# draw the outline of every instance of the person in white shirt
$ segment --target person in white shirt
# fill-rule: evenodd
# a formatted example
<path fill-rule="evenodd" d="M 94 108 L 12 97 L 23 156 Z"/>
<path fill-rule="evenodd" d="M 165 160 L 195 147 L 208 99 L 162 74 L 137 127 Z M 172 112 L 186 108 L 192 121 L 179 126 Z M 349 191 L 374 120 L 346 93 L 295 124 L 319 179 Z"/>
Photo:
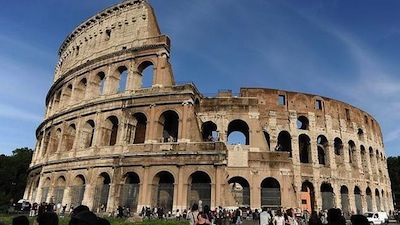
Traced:
<path fill-rule="evenodd" d="M 270 214 L 267 212 L 267 208 L 265 206 L 264 208 L 263 206 L 262 211 L 260 214 L 260 225 L 269 225 L 272 219 Z"/>

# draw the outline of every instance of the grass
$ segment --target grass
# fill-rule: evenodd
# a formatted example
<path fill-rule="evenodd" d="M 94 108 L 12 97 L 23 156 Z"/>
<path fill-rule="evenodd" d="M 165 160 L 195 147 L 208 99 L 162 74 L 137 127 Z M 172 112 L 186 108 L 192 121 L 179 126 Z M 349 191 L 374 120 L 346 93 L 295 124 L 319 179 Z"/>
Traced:
<path fill-rule="evenodd" d="M 127 222 L 126 219 L 108 217 L 106 218 L 111 224 L 112 225 L 127 225 L 131 224 L 138 225 L 189 225 L 188 221 L 183 220 L 179 221 L 173 220 L 175 219 L 165 220 L 143 220 L 143 222 Z M 6 224 L 7 225 L 12 225 L 12 219 L 17 216 L 19 216 L 20 215 L 12 214 L 13 215 L 7 214 L 0 214 L 0 222 L 2 222 Z M 67 216 L 63 218 L 59 218 L 59 225 L 68 225 L 70 219 L 71 218 Z M 34 223 L 33 221 L 37 218 L 35 217 L 28 217 L 29 220 L 31 225 L 35 224 Z"/>

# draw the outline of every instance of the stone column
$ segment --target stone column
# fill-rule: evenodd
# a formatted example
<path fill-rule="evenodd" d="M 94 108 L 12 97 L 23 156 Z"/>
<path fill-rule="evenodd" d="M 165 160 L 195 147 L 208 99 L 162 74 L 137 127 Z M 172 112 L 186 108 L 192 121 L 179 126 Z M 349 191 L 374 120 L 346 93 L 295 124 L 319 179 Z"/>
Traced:
<path fill-rule="evenodd" d="M 155 118 L 156 110 L 156 104 L 154 104 L 154 103 L 149 106 L 150 108 L 150 117 L 148 118 L 148 122 L 149 121 L 147 125 L 149 125 L 146 132 L 146 137 L 148 137 L 149 142 L 152 143 L 157 143 L 162 137 L 163 136 L 157 137 L 158 119 L 159 118 Z"/>

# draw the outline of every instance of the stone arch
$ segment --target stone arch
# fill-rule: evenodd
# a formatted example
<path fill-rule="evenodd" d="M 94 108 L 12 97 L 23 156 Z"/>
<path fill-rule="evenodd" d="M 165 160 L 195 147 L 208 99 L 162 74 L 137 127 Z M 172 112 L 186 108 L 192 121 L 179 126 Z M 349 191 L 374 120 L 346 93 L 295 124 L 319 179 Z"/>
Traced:
<path fill-rule="evenodd" d="M 38 188 L 40 181 L 40 177 L 39 175 L 34 177 L 33 177 L 30 183 L 30 187 L 28 188 L 30 188 L 29 192 L 31 197 L 31 202 L 34 202 L 35 201 L 38 190 Z"/>
<path fill-rule="evenodd" d="M 134 123 L 135 123 L 132 128 L 134 130 L 133 143 L 134 144 L 145 143 L 146 138 L 147 122 L 147 118 L 145 114 L 143 113 L 137 113 L 133 114 Z"/>
<path fill-rule="evenodd" d="M 93 146 L 94 137 L 95 131 L 95 124 L 93 120 L 88 120 L 84 125 L 82 130 L 81 133 L 81 148 L 88 148 Z"/>
<path fill-rule="evenodd" d="M 318 157 L 318 161 L 320 165 L 326 165 L 328 164 L 328 160 L 327 155 L 329 154 L 327 154 L 329 150 L 328 148 L 329 144 L 327 139 L 324 135 L 320 135 L 317 137 L 317 141 Z"/>
<path fill-rule="evenodd" d="M 71 84 L 69 84 L 63 89 L 62 94 L 62 101 L 63 105 L 69 105 L 72 100 L 71 99 L 72 92 L 73 88 L 73 85 Z"/>
<path fill-rule="evenodd" d="M 341 198 L 341 207 L 343 214 L 346 218 L 346 220 L 349 214 L 350 216 L 350 207 L 349 209 L 350 204 L 349 191 L 347 187 L 348 186 L 342 185 L 340 190 Z"/>
<path fill-rule="evenodd" d="M 213 122 L 211 121 L 207 121 L 202 124 L 202 135 L 203 141 L 217 141 L 218 139 L 217 129 L 217 125 Z"/>
<path fill-rule="evenodd" d="M 41 202 L 47 202 L 47 200 L 48 196 L 51 183 L 51 179 L 49 177 L 45 178 L 45 179 L 43 183 L 42 188 Z"/>
<path fill-rule="evenodd" d="M 310 181 L 306 180 L 302 183 L 301 190 L 302 194 L 301 197 L 302 203 L 304 200 L 305 204 L 301 207 L 308 209 L 310 213 L 311 212 L 315 209 L 315 190 L 314 186 Z"/>
<path fill-rule="evenodd" d="M 352 163 L 356 163 L 356 146 L 354 142 L 355 141 L 350 140 L 349 142 L 348 140 L 348 148 L 349 162 Z"/>
<path fill-rule="evenodd" d="M 370 188 L 368 186 L 366 189 L 366 194 L 367 210 L 369 211 L 373 211 L 372 204 L 372 193 Z"/>
<path fill-rule="evenodd" d="M 188 206 L 193 205 L 193 203 L 198 203 L 200 209 L 206 205 L 211 206 L 211 179 L 209 175 L 205 172 L 201 171 L 196 171 L 190 175 L 189 180 L 190 188 L 188 192 Z"/>
<path fill-rule="evenodd" d="M 97 177 L 96 181 L 94 193 L 93 206 L 93 210 L 98 212 L 107 209 L 109 193 L 110 189 L 111 181 L 111 179 L 108 173 L 104 172 L 103 172 Z"/>
<path fill-rule="evenodd" d="M 364 140 L 364 131 L 360 128 L 358 128 L 357 133 L 359 140 L 362 141 Z"/>
<path fill-rule="evenodd" d="M 339 156 L 339 155 L 343 154 L 343 143 L 341 139 L 337 137 L 334 140 L 334 149 L 335 155 Z"/>
<path fill-rule="evenodd" d="M 245 178 L 238 176 L 237 176 L 230 178 L 228 181 L 231 191 L 238 206 L 247 207 L 251 206 L 250 205 L 250 186 L 248 182 Z"/>
<path fill-rule="evenodd" d="M 243 144 L 245 145 L 249 145 L 250 144 L 249 129 L 250 131 L 248 124 L 244 121 L 240 119 L 236 119 L 236 120 L 231 121 L 228 126 L 228 133 L 227 131 L 228 142 L 231 144 L 236 142 L 233 134 L 234 132 L 237 133 L 237 132 L 244 136 Z"/>
<path fill-rule="evenodd" d="M 263 180 L 260 187 L 261 189 L 261 206 L 263 207 L 280 208 L 281 206 L 281 195 L 280 184 L 275 178 L 269 177 Z"/>
<path fill-rule="evenodd" d="M 45 131 L 45 133 L 43 142 L 42 151 L 42 155 L 40 156 L 44 157 L 49 150 L 50 146 L 49 147 L 49 143 L 51 139 L 51 128 L 47 128 Z"/>
<path fill-rule="evenodd" d="M 81 205 L 82 203 L 85 191 L 85 187 L 86 183 L 85 178 L 83 175 L 80 174 L 76 176 L 75 177 L 72 182 L 72 186 L 70 191 L 71 199 L 71 204 L 73 204 L 75 206 Z"/>
<path fill-rule="evenodd" d="M 155 64 L 151 61 L 147 59 L 147 60 L 140 63 L 137 70 L 139 74 L 137 81 L 137 84 L 134 85 L 140 89 L 141 88 L 148 88 L 153 86 L 154 85 L 155 73 L 156 72 L 155 68 Z"/>
<path fill-rule="evenodd" d="M 75 141 L 76 135 L 76 128 L 75 124 L 70 124 L 65 133 L 64 134 L 64 139 L 63 137 L 64 143 L 64 149 L 67 151 L 72 150 Z"/>
<path fill-rule="evenodd" d="M 320 188 L 322 200 L 322 210 L 327 210 L 334 207 L 334 194 L 333 189 L 330 183 L 326 182 L 323 182 Z"/>
<path fill-rule="evenodd" d="M 119 121 L 117 117 L 115 116 L 109 116 L 106 120 L 103 126 L 102 139 L 103 143 L 101 144 L 104 146 L 114 146 L 117 142 L 118 131 L 119 125 Z"/>
<path fill-rule="evenodd" d="M 300 136 L 299 134 L 299 139 L 298 144 L 299 142 L 299 148 L 300 162 L 303 163 L 311 163 L 311 145 L 310 143 L 311 139 L 305 134 L 301 134 Z"/>
<path fill-rule="evenodd" d="M 58 146 L 60 142 L 61 138 L 62 131 L 61 128 L 57 128 L 56 130 L 51 137 L 50 143 L 49 146 L 49 154 L 53 154 L 53 153 L 57 152 Z"/>
<path fill-rule="evenodd" d="M 163 112 L 160 117 L 158 121 L 159 126 L 159 133 L 161 137 L 162 135 L 162 142 L 177 142 L 178 137 L 179 125 L 179 117 L 177 113 L 175 111 L 171 110 L 166 110 L 168 111 Z"/>
<path fill-rule="evenodd" d="M 54 97 L 53 104 L 53 110 L 57 111 L 59 110 L 61 106 L 60 107 L 61 95 L 61 90 L 60 90 L 56 92 Z"/>
<path fill-rule="evenodd" d="M 138 203 L 139 189 L 140 179 L 137 173 L 135 172 L 129 172 L 124 175 L 124 183 L 121 188 L 120 203 L 121 206 L 130 207 L 131 211 L 136 212 Z"/>
<path fill-rule="evenodd" d="M 63 198 L 66 184 L 66 180 L 64 176 L 61 176 L 57 179 L 54 191 L 54 203 L 56 204 L 61 203 L 62 205 L 63 201 Z"/>
<path fill-rule="evenodd" d="M 289 152 L 289 157 L 292 157 L 292 149 L 291 136 L 289 132 L 285 131 L 281 131 L 278 136 L 278 140 L 277 145 L 275 149 L 277 151 L 284 151 Z"/>
<path fill-rule="evenodd" d="M 307 117 L 305 116 L 299 116 L 297 120 L 297 128 L 300 129 L 305 130 L 309 130 L 309 121 Z"/>
<path fill-rule="evenodd" d="M 357 186 L 355 186 L 354 190 L 354 194 L 355 202 L 356 212 L 357 214 L 361 214 L 363 211 L 362 202 L 361 189 Z"/>
<path fill-rule="evenodd" d="M 159 207 L 163 207 L 168 211 L 172 211 L 173 204 L 174 190 L 174 185 L 175 181 L 174 177 L 170 172 L 166 171 L 161 171 L 154 176 L 153 181 L 152 197 L 151 206 L 154 207 L 158 206 Z"/>
<path fill-rule="evenodd" d="M 117 92 L 120 93 L 125 92 L 127 90 L 128 86 L 127 87 L 128 79 L 128 70 L 126 66 L 124 64 L 123 66 L 119 66 L 115 72 L 117 74 L 115 75 L 118 80 L 118 84 L 119 83 Z"/>
<path fill-rule="evenodd" d="M 94 76 L 93 81 L 94 88 L 93 91 L 94 96 L 99 96 L 105 94 L 106 89 L 105 86 L 106 75 L 105 74 L 103 71 L 100 71 Z"/>
<path fill-rule="evenodd" d="M 76 102 L 80 102 L 85 99 L 86 92 L 87 88 L 87 83 L 88 85 L 87 78 L 85 77 L 81 79 L 75 87 L 74 91 L 74 95 L 73 100 Z"/>
<path fill-rule="evenodd" d="M 375 191 L 375 199 L 376 207 L 377 211 L 381 211 L 381 202 L 379 190 L 376 188 Z"/>

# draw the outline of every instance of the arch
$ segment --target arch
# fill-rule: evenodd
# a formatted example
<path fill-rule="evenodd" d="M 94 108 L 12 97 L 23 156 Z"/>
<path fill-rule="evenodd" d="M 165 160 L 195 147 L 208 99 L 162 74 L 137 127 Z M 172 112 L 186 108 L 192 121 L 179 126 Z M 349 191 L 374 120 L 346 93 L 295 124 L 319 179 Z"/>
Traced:
<path fill-rule="evenodd" d="M 109 116 L 106 120 L 104 124 L 103 131 L 102 139 L 103 141 L 103 146 L 113 146 L 115 145 L 117 141 L 119 122 L 117 117 L 115 116 Z"/>
<path fill-rule="evenodd" d="M 323 135 L 319 135 L 317 138 L 317 142 L 318 156 L 318 161 L 320 165 L 327 165 L 327 158 L 328 146 L 328 142 L 327 138 Z"/>
<path fill-rule="evenodd" d="M 322 201 L 322 210 L 327 210 L 334 207 L 334 194 L 333 189 L 330 183 L 324 182 L 321 185 L 320 189 L 321 193 Z"/>
<path fill-rule="evenodd" d="M 172 211 L 173 204 L 174 188 L 175 179 L 171 173 L 166 171 L 162 171 L 158 173 L 157 173 L 153 179 L 152 201 L 152 207 L 162 207 L 166 209 L 168 211 Z"/>
<path fill-rule="evenodd" d="M 138 67 L 139 78 L 140 78 L 138 82 L 139 82 L 136 86 L 140 87 L 141 88 L 148 88 L 153 86 L 154 85 L 155 73 L 155 67 L 152 61 L 143 61 Z"/>
<path fill-rule="evenodd" d="M 94 79 L 95 90 L 94 94 L 98 96 L 104 94 L 105 92 L 105 77 L 106 77 L 105 73 L 101 71 L 97 73 Z"/>
<path fill-rule="evenodd" d="M 48 176 L 44 181 L 42 187 L 42 191 L 41 202 L 47 202 L 48 194 L 49 194 L 49 190 L 51 182 L 50 178 Z"/>
<path fill-rule="evenodd" d="M 63 139 L 65 143 L 64 146 L 66 151 L 68 151 L 72 149 L 75 141 L 76 135 L 76 129 L 75 124 L 70 124 L 67 130 L 64 134 L 64 139 Z"/>
<path fill-rule="evenodd" d="M 279 208 L 281 207 L 281 196 L 280 185 L 278 181 L 274 178 L 270 177 L 264 179 L 261 183 L 261 203 L 262 207 L 266 207 Z"/>
<path fill-rule="evenodd" d="M 53 135 L 55 136 L 51 136 L 50 146 L 48 147 L 50 147 L 49 152 L 51 154 L 57 152 L 59 143 L 60 143 L 62 131 L 61 128 L 57 128 L 54 134 L 53 132 Z"/>
<path fill-rule="evenodd" d="M 354 142 L 355 141 L 350 140 L 348 143 L 348 147 L 349 161 L 351 163 L 356 162 L 355 154 L 356 150 L 356 146 Z"/>
<path fill-rule="evenodd" d="M 343 150 L 343 143 L 341 139 L 337 137 L 334 140 L 334 149 L 335 155 L 339 155 L 338 156 L 342 154 Z"/>
<path fill-rule="evenodd" d="M 362 140 L 360 141 L 364 140 L 364 131 L 360 128 L 358 128 L 357 133 L 359 140 Z"/>
<path fill-rule="evenodd" d="M 128 74 L 128 70 L 126 66 L 121 66 L 117 68 L 118 78 L 119 80 L 118 93 L 126 92 L 125 91 L 127 88 Z"/>
<path fill-rule="evenodd" d="M 341 198 L 341 207 L 343 214 L 347 220 L 350 213 L 350 207 L 349 209 L 350 204 L 349 191 L 347 187 L 348 186 L 342 185 L 340 190 Z"/>
<path fill-rule="evenodd" d="M 303 163 L 310 163 L 311 161 L 311 151 L 310 138 L 305 134 L 301 134 L 300 136 L 299 134 L 299 139 L 298 143 L 299 143 L 300 162 Z"/>
<path fill-rule="evenodd" d="M 372 206 L 372 193 L 370 188 L 368 186 L 366 189 L 366 194 L 367 210 L 369 211 L 373 211 Z"/>
<path fill-rule="evenodd" d="M 62 92 L 62 99 L 63 105 L 69 105 L 71 101 L 71 93 L 72 95 L 73 86 L 72 84 L 68 84 L 66 88 L 65 87 L 63 91 Z"/>
<path fill-rule="evenodd" d="M 250 144 L 249 133 L 249 128 L 248 124 L 245 121 L 238 119 L 231 121 L 228 126 L 228 130 L 227 134 L 228 138 L 228 143 L 232 144 L 232 143 L 236 141 L 232 139 L 235 139 L 230 135 L 234 132 L 239 132 L 243 135 L 245 139 L 243 144 L 248 145 Z"/>
<path fill-rule="evenodd" d="M 268 132 L 264 130 L 263 132 L 265 140 L 266 140 L 268 150 L 271 150 L 270 141 L 270 136 Z"/>
<path fill-rule="evenodd" d="M 299 116 L 297 120 L 297 128 L 300 129 L 305 130 L 309 130 L 309 121 L 307 117 L 305 116 Z"/>
<path fill-rule="evenodd" d="M 129 172 L 124 175 L 124 183 L 121 188 L 120 203 L 121 206 L 128 207 L 134 212 L 136 212 L 138 203 L 139 189 L 140 179 L 137 173 L 133 172 Z"/>
<path fill-rule="evenodd" d="M 178 115 L 175 111 L 169 110 L 162 113 L 159 119 L 159 126 L 161 131 L 162 141 L 165 142 L 176 142 L 178 137 L 179 120 L 179 116 Z"/>
<path fill-rule="evenodd" d="M 376 188 L 375 191 L 375 199 L 376 207 L 377 211 L 381 211 L 381 203 L 379 190 Z"/>
<path fill-rule="evenodd" d="M 207 121 L 202 124 L 202 135 L 203 141 L 217 141 L 218 139 L 217 129 L 217 125 L 213 122 L 211 121 Z"/>
<path fill-rule="evenodd" d="M 81 205 L 82 203 L 85 191 L 85 179 L 83 175 L 79 174 L 73 179 L 72 186 L 70 190 L 71 200 L 71 204 L 73 204 L 75 206 Z"/>
<path fill-rule="evenodd" d="M 355 186 L 354 191 L 355 202 L 356 212 L 357 214 L 361 214 L 363 211 L 362 204 L 362 200 L 361 191 L 359 187 L 357 186 Z"/>
<path fill-rule="evenodd" d="M 72 98 L 75 102 L 79 102 L 85 99 L 86 92 L 87 88 L 87 83 L 88 83 L 86 78 L 82 78 L 79 82 L 75 87 L 74 92 L 74 97 Z"/>
<path fill-rule="evenodd" d="M 278 141 L 276 149 L 278 151 L 284 151 L 289 152 L 289 157 L 292 157 L 292 149 L 291 136 L 289 132 L 285 131 L 281 131 L 278 136 Z"/>
<path fill-rule="evenodd" d="M 248 182 L 245 178 L 237 176 L 230 178 L 228 181 L 231 191 L 238 206 L 245 207 L 249 207 L 250 205 L 250 186 Z"/>
<path fill-rule="evenodd" d="M 94 138 L 95 130 L 95 124 L 93 120 L 88 120 L 83 127 L 82 132 L 81 139 L 82 137 L 82 142 L 81 148 L 87 148 L 92 147 Z"/>
<path fill-rule="evenodd" d="M 63 201 L 63 197 L 66 183 L 66 180 L 64 176 L 61 176 L 57 179 L 56 184 L 54 191 L 54 203 L 56 204 L 60 203 L 60 205 Z"/>
<path fill-rule="evenodd" d="M 135 132 L 134 133 L 133 144 L 135 144 L 144 143 L 146 139 L 147 122 L 147 118 L 145 114 L 141 113 L 136 113 L 132 115 L 135 122 L 134 128 Z"/>
<path fill-rule="evenodd" d="M 308 209 L 309 212 L 312 212 L 315 208 L 315 192 L 314 185 L 309 181 L 307 180 L 303 182 L 301 188 L 301 199 L 305 204 L 302 205 L 303 210 L 304 209 Z"/>
<path fill-rule="evenodd" d="M 111 180 L 109 174 L 105 172 L 102 172 L 98 177 L 96 181 L 96 184 L 94 192 L 93 206 L 93 210 L 99 212 L 101 212 L 107 209 L 108 200 L 110 188 Z"/>
<path fill-rule="evenodd" d="M 210 176 L 206 173 L 202 171 L 197 171 L 193 173 L 192 173 L 189 178 L 190 189 L 188 193 L 188 206 L 194 205 L 192 204 L 194 203 L 198 203 L 200 209 L 204 206 L 206 205 L 211 206 L 211 181 Z"/>

